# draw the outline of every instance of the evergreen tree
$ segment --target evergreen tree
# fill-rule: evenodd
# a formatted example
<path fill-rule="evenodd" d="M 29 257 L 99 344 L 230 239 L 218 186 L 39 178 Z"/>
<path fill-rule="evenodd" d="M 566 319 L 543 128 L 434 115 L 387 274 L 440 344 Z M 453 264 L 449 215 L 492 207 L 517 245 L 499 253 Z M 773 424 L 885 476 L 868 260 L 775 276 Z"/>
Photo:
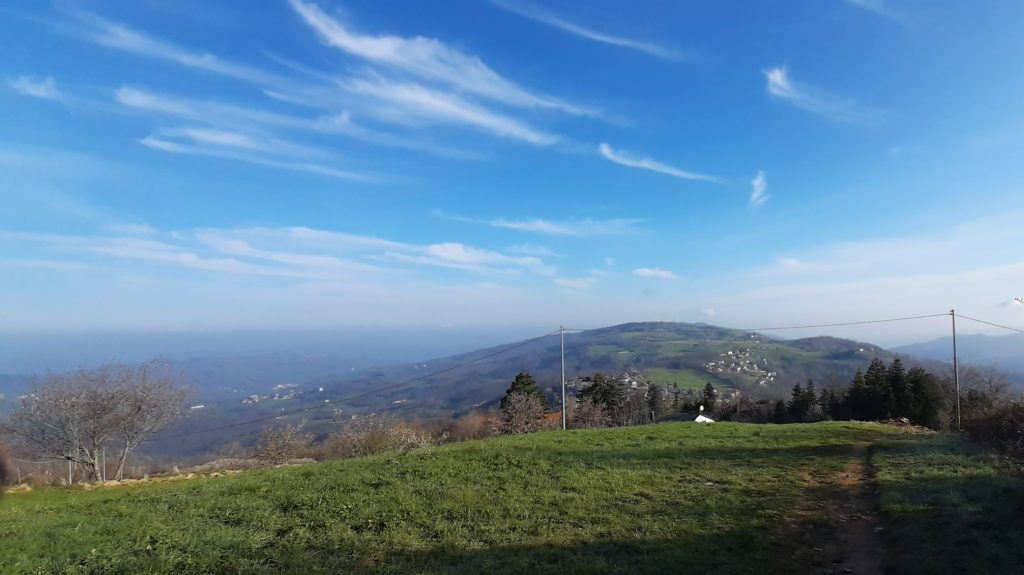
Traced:
<path fill-rule="evenodd" d="M 858 369 L 855 374 L 853 379 L 850 384 L 846 395 L 844 401 L 845 410 L 850 418 L 856 420 L 861 420 L 868 419 L 869 404 L 871 395 L 866 383 L 863 373 Z"/>
<path fill-rule="evenodd" d="M 889 397 L 888 406 L 888 416 L 892 418 L 905 417 L 910 417 L 910 406 L 911 400 L 907 384 L 906 371 L 899 357 L 893 359 L 887 371 L 888 393 Z"/>
<path fill-rule="evenodd" d="M 516 393 L 529 395 L 537 397 L 542 407 L 545 412 L 550 411 L 549 404 L 546 397 L 535 381 L 532 375 L 527 372 L 523 371 L 516 376 L 511 386 L 506 391 L 505 395 L 501 401 L 501 408 L 505 409 L 511 395 Z"/>
<path fill-rule="evenodd" d="M 801 407 L 804 411 L 804 419 L 812 421 L 820 420 L 820 412 L 818 409 L 818 402 L 819 400 L 813 380 L 808 379 L 807 385 L 804 390 Z"/>
<path fill-rule="evenodd" d="M 621 413 L 627 396 L 625 387 L 618 381 L 601 374 L 597 374 L 583 378 L 583 382 L 589 383 L 580 393 L 581 399 L 592 401 L 604 408 L 609 416 L 616 417 Z"/>
<path fill-rule="evenodd" d="M 774 423 L 786 423 L 788 419 L 787 403 L 783 400 L 779 400 L 775 402 L 771 420 Z"/>
<path fill-rule="evenodd" d="M 665 399 L 665 391 L 655 383 L 649 383 L 647 394 L 648 407 L 649 413 L 653 414 L 655 418 L 661 417 L 664 413 Z"/>
<path fill-rule="evenodd" d="M 791 397 L 787 405 L 790 419 L 795 422 L 802 422 L 807 414 L 806 394 L 802 385 L 797 381 L 792 390 Z"/>
<path fill-rule="evenodd" d="M 862 406 L 864 410 L 863 417 L 869 420 L 883 419 L 887 416 L 890 397 L 888 375 L 888 370 L 883 361 L 875 357 L 864 374 L 864 381 L 867 392 L 866 403 Z"/>
<path fill-rule="evenodd" d="M 915 367 L 906 374 L 907 385 L 909 400 L 909 413 L 907 417 L 917 424 L 933 428 L 939 428 L 939 413 L 943 406 L 943 393 L 942 384 L 938 378 L 932 374 L 919 367 Z"/>
<path fill-rule="evenodd" d="M 835 420 L 843 419 L 841 394 L 834 381 L 824 387 L 820 395 L 818 402 L 821 408 L 822 414 L 826 419 Z"/>
<path fill-rule="evenodd" d="M 703 390 L 703 398 L 705 409 L 710 410 L 715 406 L 717 397 L 717 392 L 714 386 L 711 382 L 707 382 Z"/>

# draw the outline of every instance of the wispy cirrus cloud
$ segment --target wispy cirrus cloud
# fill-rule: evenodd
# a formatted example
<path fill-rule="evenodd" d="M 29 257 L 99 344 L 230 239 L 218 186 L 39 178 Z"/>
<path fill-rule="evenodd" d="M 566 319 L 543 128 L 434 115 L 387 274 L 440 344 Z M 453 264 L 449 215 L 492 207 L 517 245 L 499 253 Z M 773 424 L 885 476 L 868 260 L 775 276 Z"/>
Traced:
<path fill-rule="evenodd" d="M 158 39 L 119 23 L 88 13 L 80 13 L 79 20 L 87 26 L 83 33 L 86 38 L 98 44 L 111 48 L 139 55 L 172 62 L 188 67 L 255 83 L 270 85 L 285 85 L 286 83 L 280 76 L 246 65 L 226 60 L 209 53 L 192 51 L 169 42 Z"/>
<path fill-rule="evenodd" d="M 301 227 L 267 227 L 263 228 L 204 228 L 187 231 L 167 232 L 148 228 L 143 235 L 126 230 L 110 235 L 69 235 L 0 231 L 0 239 L 10 243 L 42 246 L 50 255 L 65 256 L 78 262 L 84 254 L 103 258 L 108 264 L 121 260 L 237 275 L 257 275 L 319 281 L 341 281 L 346 279 L 376 277 L 382 274 L 406 274 L 420 269 L 443 268 L 487 275 L 531 274 L 548 277 L 556 271 L 537 255 L 517 255 L 455 242 L 417 244 L 395 241 L 377 237 Z"/>
<path fill-rule="evenodd" d="M 560 220 L 551 220 L 539 218 L 527 218 L 519 219 L 505 218 L 483 219 L 447 214 L 440 211 L 433 211 L 435 216 L 455 221 L 486 225 L 496 228 L 507 229 L 552 236 L 562 236 L 585 237 L 628 234 L 636 231 L 635 226 L 644 220 L 634 218 L 618 218 L 601 220 L 591 218 Z"/>
<path fill-rule="evenodd" d="M 536 94 L 503 77 L 488 66 L 477 56 L 469 55 L 450 47 L 436 39 L 417 36 L 409 38 L 390 35 L 367 35 L 361 34 L 344 25 L 314 4 L 297 0 L 290 0 L 291 6 L 304 22 L 314 30 L 323 42 L 356 57 L 405 72 L 425 80 L 447 84 L 459 90 L 511 106 L 552 109 L 577 115 L 595 115 L 593 111 L 550 97 Z"/>
<path fill-rule="evenodd" d="M 637 268 L 633 270 L 633 274 L 637 276 L 646 278 L 663 279 L 667 280 L 670 279 L 676 279 L 676 275 L 671 271 L 655 267 L 651 268 Z"/>
<path fill-rule="evenodd" d="M 633 168 L 647 170 L 667 175 L 681 179 L 704 181 L 719 183 L 721 180 L 717 177 L 686 171 L 644 156 L 636 156 L 620 150 L 616 151 L 608 143 L 601 143 L 599 147 L 600 154 L 608 160 L 621 165 Z"/>
<path fill-rule="evenodd" d="M 773 97 L 802 109 L 838 122 L 855 123 L 873 123 L 880 119 L 881 112 L 854 101 L 805 84 L 795 82 L 791 79 L 787 67 L 773 67 L 764 71 L 767 92 Z"/>
<path fill-rule="evenodd" d="M 8 85 L 13 89 L 22 95 L 44 99 L 55 100 L 61 98 L 61 93 L 57 88 L 55 80 L 51 77 L 20 76 L 9 81 Z"/>
<path fill-rule="evenodd" d="M 168 139 L 160 136 L 149 136 L 138 141 L 147 148 L 167 153 L 213 157 L 236 160 L 252 164 L 352 181 L 367 182 L 375 182 L 379 180 L 376 176 L 341 169 L 326 165 L 301 160 L 285 159 L 272 155 L 260 155 L 234 145 L 214 142 L 210 138 L 205 141 L 197 138 L 194 143 Z M 224 138 L 213 138 L 218 141 Z"/>
<path fill-rule="evenodd" d="M 465 125 L 500 137 L 523 141 L 537 145 L 551 145 L 558 141 L 558 137 L 538 130 L 517 119 L 495 112 L 469 102 L 455 94 L 434 90 L 420 84 L 399 82 L 378 78 L 374 80 L 361 79 L 345 82 L 344 86 L 350 91 L 375 98 L 379 102 L 383 102 L 391 105 L 376 108 L 375 112 L 381 119 L 401 123 L 421 121 Z"/>
<path fill-rule="evenodd" d="M 904 19 L 903 15 L 893 10 L 886 0 L 845 0 L 846 3 L 901 23 Z"/>
<path fill-rule="evenodd" d="M 654 43 L 599 32 L 569 21 L 528 2 L 517 2 L 505 0 L 491 0 L 491 3 L 505 10 L 592 41 L 639 51 L 657 57 L 670 60 L 683 60 L 683 54 L 677 50 L 658 45 Z"/>
<path fill-rule="evenodd" d="M 749 200 L 749 205 L 752 207 L 759 207 L 768 201 L 771 197 L 767 192 L 767 182 L 765 173 L 759 170 L 754 178 L 751 182 L 752 191 Z"/>

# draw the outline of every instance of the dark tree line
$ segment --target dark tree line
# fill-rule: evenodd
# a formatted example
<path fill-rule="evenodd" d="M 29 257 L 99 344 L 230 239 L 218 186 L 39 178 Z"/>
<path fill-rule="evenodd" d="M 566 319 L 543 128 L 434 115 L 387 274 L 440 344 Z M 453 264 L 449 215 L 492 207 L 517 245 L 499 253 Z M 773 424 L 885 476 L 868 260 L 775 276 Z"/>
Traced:
<path fill-rule="evenodd" d="M 795 384 L 788 402 L 778 402 L 772 417 L 777 422 L 799 422 L 825 419 L 842 420 L 879 420 L 905 418 L 916 424 L 938 429 L 949 393 L 947 381 L 919 367 L 907 370 L 900 359 L 896 358 L 887 366 L 882 360 L 875 358 L 865 372 L 857 371 L 845 392 L 833 384 L 818 392 L 813 381 L 809 380 L 805 385 Z"/>

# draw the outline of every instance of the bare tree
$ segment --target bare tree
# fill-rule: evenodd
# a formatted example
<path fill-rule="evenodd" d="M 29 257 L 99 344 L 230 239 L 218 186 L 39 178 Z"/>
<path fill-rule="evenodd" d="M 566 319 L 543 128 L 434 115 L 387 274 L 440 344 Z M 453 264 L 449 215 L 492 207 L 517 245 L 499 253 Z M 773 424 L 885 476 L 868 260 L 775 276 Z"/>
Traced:
<path fill-rule="evenodd" d="M 1001 371 L 993 365 L 969 365 L 961 368 L 960 375 L 961 400 L 965 417 L 970 418 L 983 417 L 1009 403 L 1012 395 L 1012 385 L 1007 374 Z"/>
<path fill-rule="evenodd" d="M 430 445 L 436 441 L 435 433 L 421 424 L 393 418 L 385 414 L 372 414 L 353 418 L 346 421 L 339 421 L 338 431 L 330 435 L 322 446 L 325 457 L 355 457 L 391 451 L 404 451 Z"/>
<path fill-rule="evenodd" d="M 288 424 L 264 428 L 260 438 L 255 455 L 257 459 L 276 464 L 282 464 L 291 459 L 295 459 L 303 455 L 312 443 L 313 435 L 304 432 L 304 422 L 292 425 Z"/>
<path fill-rule="evenodd" d="M 38 456 L 66 460 L 83 468 L 90 479 L 100 481 L 106 480 L 106 447 L 113 446 L 116 452 L 117 468 L 115 478 L 122 479 L 126 460 L 145 439 L 162 429 L 180 414 L 188 391 L 178 385 L 165 362 L 151 362 L 137 367 L 107 365 L 95 370 L 80 370 L 65 374 L 48 374 L 32 393 L 23 399 L 21 409 L 12 415 L 7 426 L 9 432 Z"/>
<path fill-rule="evenodd" d="M 591 428 L 606 427 L 610 425 L 611 419 L 607 411 L 603 405 L 589 398 L 582 401 L 574 411 L 572 420 L 574 428 Z"/>
<path fill-rule="evenodd" d="M 189 390 L 178 385 L 176 376 L 166 362 L 152 361 L 134 369 L 125 368 L 119 369 L 119 377 L 114 386 L 121 402 L 115 416 L 116 433 L 119 443 L 118 463 L 115 475 L 116 480 L 122 480 L 126 463 L 130 455 L 148 438 L 168 425 L 180 415 Z"/>
<path fill-rule="evenodd" d="M 535 394 L 517 392 L 506 395 L 504 399 L 501 411 L 502 423 L 502 431 L 511 434 L 529 433 L 539 430 L 544 416 L 544 408 L 539 398 Z"/>

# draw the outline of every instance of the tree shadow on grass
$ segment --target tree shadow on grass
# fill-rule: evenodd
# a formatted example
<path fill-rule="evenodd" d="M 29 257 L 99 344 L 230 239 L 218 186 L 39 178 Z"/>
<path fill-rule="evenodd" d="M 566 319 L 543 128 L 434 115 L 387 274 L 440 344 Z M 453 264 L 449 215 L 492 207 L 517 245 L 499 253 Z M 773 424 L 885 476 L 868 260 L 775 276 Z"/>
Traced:
<path fill-rule="evenodd" d="M 626 574 L 738 574 L 790 573 L 797 575 L 814 571 L 793 563 L 784 549 L 767 543 L 759 533 L 749 528 L 710 534 L 690 535 L 673 538 L 610 539 L 567 545 L 518 545 L 473 549 L 439 547 L 420 551 L 383 551 L 303 559 L 296 557 L 277 565 L 277 570 L 288 573 L 337 572 L 364 574 L 405 574 L 414 573 L 448 575 L 477 574 Z"/>
<path fill-rule="evenodd" d="M 907 479 L 892 476 L 879 478 L 882 516 L 887 528 L 883 537 L 890 550 L 886 564 L 886 572 L 898 575 L 962 575 L 1024 572 L 1024 475 L 1008 466 L 996 466 L 996 472 L 983 466 L 973 470 L 961 460 L 949 459 L 947 468 L 933 463 L 922 463 L 918 474 Z M 937 443 L 933 446 L 887 444 L 880 449 L 881 453 L 898 457 L 904 454 L 946 456 L 951 454 L 950 446 Z"/>

